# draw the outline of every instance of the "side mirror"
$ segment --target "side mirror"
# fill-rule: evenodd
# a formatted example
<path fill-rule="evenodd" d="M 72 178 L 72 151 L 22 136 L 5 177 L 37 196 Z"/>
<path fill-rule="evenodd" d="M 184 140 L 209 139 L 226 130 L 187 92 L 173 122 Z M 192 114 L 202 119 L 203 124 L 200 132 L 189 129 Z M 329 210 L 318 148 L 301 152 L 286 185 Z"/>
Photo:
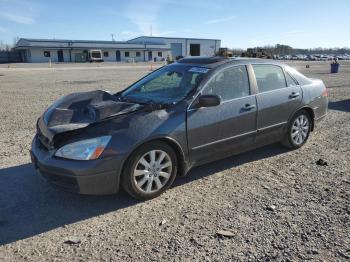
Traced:
<path fill-rule="evenodd" d="M 195 107 L 197 108 L 204 107 L 211 107 L 218 106 L 220 103 L 220 98 L 216 95 L 203 95 L 199 96 L 197 101 L 198 101 Z"/>

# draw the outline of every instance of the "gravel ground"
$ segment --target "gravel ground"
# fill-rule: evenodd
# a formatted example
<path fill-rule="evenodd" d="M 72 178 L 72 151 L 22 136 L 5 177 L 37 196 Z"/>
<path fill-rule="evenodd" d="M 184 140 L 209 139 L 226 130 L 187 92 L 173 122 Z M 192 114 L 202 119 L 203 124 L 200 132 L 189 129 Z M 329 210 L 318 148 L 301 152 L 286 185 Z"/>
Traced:
<path fill-rule="evenodd" d="M 305 260 L 328 261 L 341 261 L 350 260 L 350 73 L 350 62 L 342 62 L 339 74 L 329 74 L 329 62 L 310 62 L 310 69 L 305 69 L 305 62 L 290 63 L 308 76 L 323 79 L 330 92 L 329 114 L 302 149 L 289 152 L 278 144 L 269 146 L 193 169 L 187 178 L 178 178 L 174 186 L 159 198 L 144 202 L 135 201 L 122 192 L 117 195 L 100 197 L 76 195 L 53 189 L 37 176 L 30 163 L 28 152 L 37 117 L 55 100 L 62 95 L 77 91 L 98 89 L 119 90 L 141 77 L 149 70 L 147 65 L 68 65 L 56 65 L 52 68 L 42 68 L 46 65 L 18 65 L 14 68 L 0 66 L 0 261 L 159 261 L 296 261 Z M 320 158 L 327 162 L 327 167 L 315 164 Z"/>

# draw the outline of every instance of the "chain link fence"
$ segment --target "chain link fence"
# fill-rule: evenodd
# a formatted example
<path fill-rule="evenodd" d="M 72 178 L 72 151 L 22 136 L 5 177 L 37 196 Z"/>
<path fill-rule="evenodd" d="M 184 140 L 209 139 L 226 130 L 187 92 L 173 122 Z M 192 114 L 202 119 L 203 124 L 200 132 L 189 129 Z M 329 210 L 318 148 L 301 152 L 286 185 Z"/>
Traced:
<path fill-rule="evenodd" d="M 0 63 L 11 63 L 22 62 L 21 56 L 19 52 L 15 51 L 0 51 Z"/>

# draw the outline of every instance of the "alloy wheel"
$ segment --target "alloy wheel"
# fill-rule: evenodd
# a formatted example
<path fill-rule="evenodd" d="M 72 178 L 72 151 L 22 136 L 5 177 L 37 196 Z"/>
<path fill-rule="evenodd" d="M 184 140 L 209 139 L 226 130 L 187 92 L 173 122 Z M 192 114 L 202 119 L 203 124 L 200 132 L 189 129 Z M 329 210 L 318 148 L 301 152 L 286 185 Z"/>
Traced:
<path fill-rule="evenodd" d="M 310 128 L 308 117 L 302 114 L 295 119 L 292 125 L 291 132 L 291 137 L 293 141 L 296 145 L 300 145 L 304 143 L 307 138 Z"/>
<path fill-rule="evenodd" d="M 173 168 L 173 164 L 169 155 L 165 152 L 161 150 L 151 150 L 142 156 L 138 161 L 135 167 L 133 174 L 134 181 L 137 188 L 142 192 L 147 194 L 156 192 L 162 189 L 167 183 L 171 176 L 171 173 Z"/>

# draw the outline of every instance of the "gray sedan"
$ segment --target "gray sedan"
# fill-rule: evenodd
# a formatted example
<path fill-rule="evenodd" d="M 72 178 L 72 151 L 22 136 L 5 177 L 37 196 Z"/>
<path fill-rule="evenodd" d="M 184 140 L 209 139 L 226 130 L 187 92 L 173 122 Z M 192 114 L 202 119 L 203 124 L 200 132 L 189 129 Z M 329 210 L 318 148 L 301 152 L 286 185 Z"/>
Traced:
<path fill-rule="evenodd" d="M 170 187 L 176 176 L 185 176 L 192 167 L 268 144 L 278 142 L 292 149 L 296 149 L 304 145 L 318 122 L 326 115 L 328 102 L 326 87 L 321 80 L 307 78 L 289 66 L 268 60 L 250 59 L 226 59 L 218 57 L 185 58 L 176 63 L 161 68 L 144 77 L 123 91 L 115 94 L 99 91 L 70 94 L 59 99 L 37 120 L 37 132 L 32 143 L 31 154 L 32 162 L 42 176 L 53 185 L 69 191 L 85 194 L 112 194 L 118 192 L 121 185 L 132 197 L 144 200 L 156 197 Z"/>

